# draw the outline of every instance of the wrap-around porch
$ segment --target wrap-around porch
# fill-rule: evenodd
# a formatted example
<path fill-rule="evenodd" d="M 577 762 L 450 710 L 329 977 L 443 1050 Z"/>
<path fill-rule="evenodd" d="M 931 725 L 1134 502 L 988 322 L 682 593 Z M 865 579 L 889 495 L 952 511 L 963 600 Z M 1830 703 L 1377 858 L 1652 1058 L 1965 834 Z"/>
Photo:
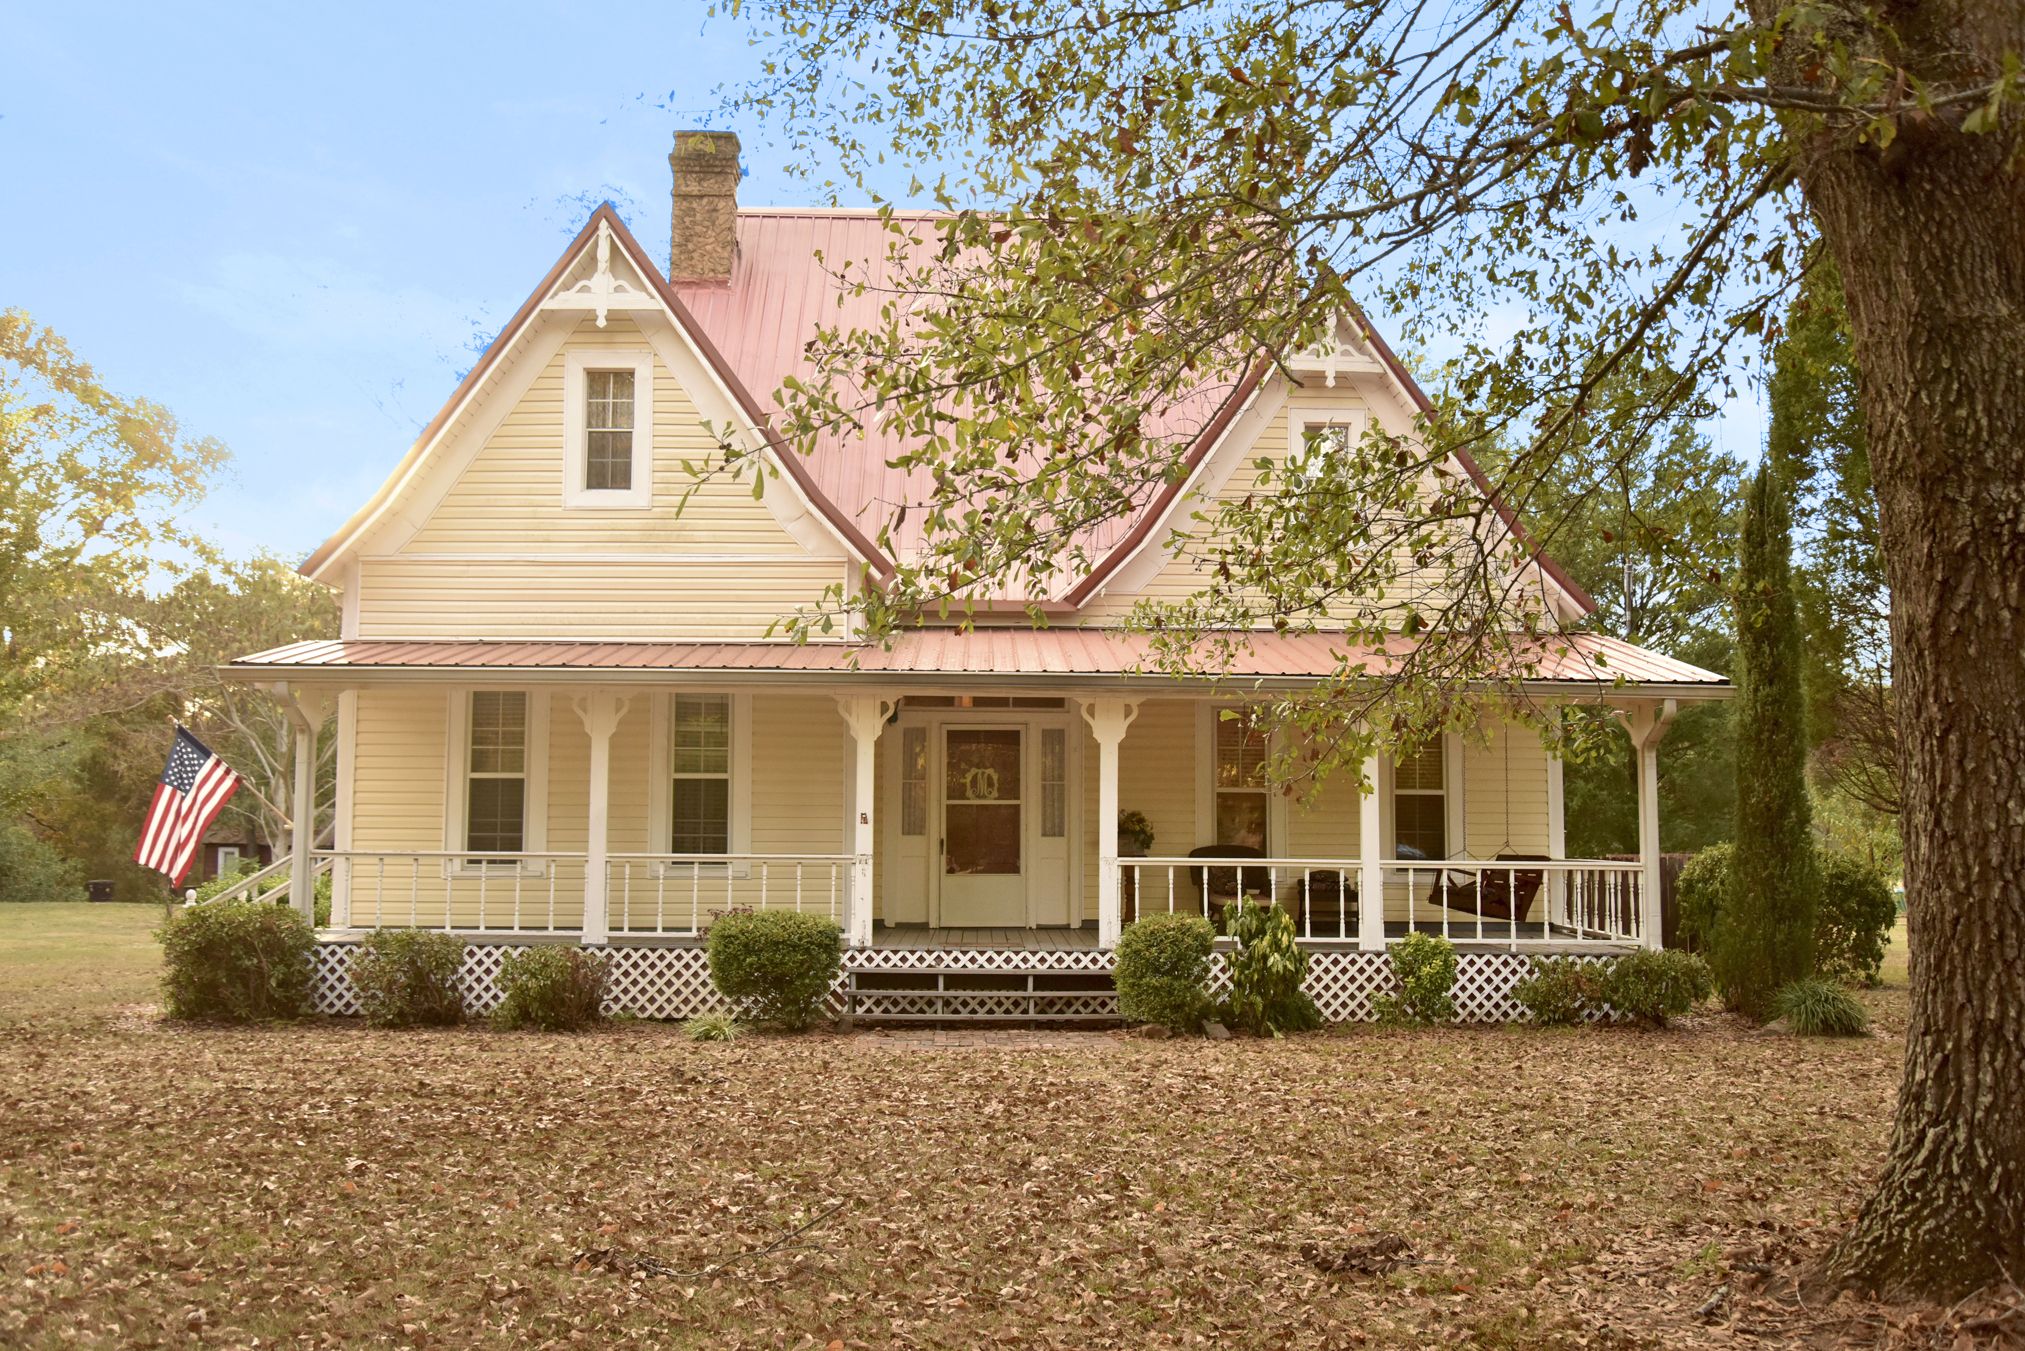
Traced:
<path fill-rule="evenodd" d="M 1210 694 L 813 689 L 378 680 L 349 686 L 296 686 L 293 698 L 338 700 L 337 832 L 330 849 L 298 841 L 296 876 L 330 873 L 332 938 L 388 926 L 599 945 L 698 943 L 715 916 L 733 908 L 791 909 L 836 919 L 852 949 L 1109 950 L 1126 924 L 1155 912 L 1222 916 L 1240 902 L 1276 902 L 1293 914 L 1300 939 L 1312 946 L 1377 951 L 1411 932 L 1439 933 L 1469 948 L 1609 951 L 1658 941 L 1656 750 L 1671 700 L 1621 701 L 1640 754 L 1640 860 L 1567 859 L 1562 843 L 1559 765 L 1518 725 L 1364 765 L 1365 793 L 1345 773 L 1309 799 L 1291 802 L 1262 783 L 1264 746 Z M 1156 838 L 1142 855 L 1120 838 L 1120 813 L 1135 813 Z"/>

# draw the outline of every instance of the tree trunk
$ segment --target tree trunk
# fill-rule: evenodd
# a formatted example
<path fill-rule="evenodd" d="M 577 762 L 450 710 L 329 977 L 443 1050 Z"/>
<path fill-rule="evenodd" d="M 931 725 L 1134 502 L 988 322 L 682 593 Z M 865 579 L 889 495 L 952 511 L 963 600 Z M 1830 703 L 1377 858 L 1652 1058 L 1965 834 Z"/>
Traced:
<path fill-rule="evenodd" d="M 1942 119 L 1904 120 L 1898 138 L 1882 152 L 1841 130 L 1820 133 L 1799 147 L 1800 183 L 1845 280 L 1890 584 L 1912 971 L 1906 1062 L 1889 1156 L 1881 1179 L 1827 1265 L 1833 1280 L 1883 1292 L 1949 1298 L 2025 1270 L 2025 176 L 2006 160 L 2019 132 L 2015 111 L 1999 135 L 1964 135 L 1953 127 L 1960 110 Z M 1948 5 L 1885 4 L 1900 46 L 1877 52 L 1927 80 L 1988 79 L 2004 51 L 2025 52 L 2025 0 L 1958 0 Z"/>

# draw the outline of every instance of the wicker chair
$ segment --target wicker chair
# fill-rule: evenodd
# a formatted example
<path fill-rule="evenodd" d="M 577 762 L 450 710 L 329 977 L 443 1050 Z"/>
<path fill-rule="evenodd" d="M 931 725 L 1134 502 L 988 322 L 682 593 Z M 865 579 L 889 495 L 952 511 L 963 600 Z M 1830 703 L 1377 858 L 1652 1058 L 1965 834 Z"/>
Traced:
<path fill-rule="evenodd" d="M 1353 880 L 1340 871 L 1318 870 L 1306 874 L 1297 889 L 1299 905 L 1295 918 L 1303 934 L 1311 933 L 1316 937 L 1356 937 L 1358 927 L 1358 892 Z"/>
<path fill-rule="evenodd" d="M 1196 899 L 1206 899 L 1211 921 L 1220 924 L 1224 904 L 1242 895 L 1265 893 L 1271 891 L 1272 881 L 1270 869 L 1233 866 L 1193 866 L 1188 869 L 1190 896 Z M 1200 847 L 1190 851 L 1188 857 L 1209 860 L 1231 860 L 1264 859 L 1265 853 L 1252 845 L 1220 844 Z"/>

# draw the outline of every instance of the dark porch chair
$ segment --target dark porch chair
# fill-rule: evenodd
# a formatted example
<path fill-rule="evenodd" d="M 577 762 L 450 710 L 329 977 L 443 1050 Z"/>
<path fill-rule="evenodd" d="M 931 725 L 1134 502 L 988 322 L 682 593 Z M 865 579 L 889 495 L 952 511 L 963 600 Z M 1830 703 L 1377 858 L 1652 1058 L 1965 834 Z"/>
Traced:
<path fill-rule="evenodd" d="M 1294 915 L 1302 933 L 1320 937 L 1356 937 L 1358 925 L 1358 892 L 1352 880 L 1338 870 L 1319 870 L 1307 873 L 1297 888 L 1299 906 Z"/>
<path fill-rule="evenodd" d="M 1208 917 L 1220 926 L 1224 905 L 1243 894 L 1269 894 L 1272 886 L 1271 869 L 1231 866 L 1192 866 L 1187 870 L 1191 899 L 1200 901 L 1207 897 Z M 1236 844 L 1219 844 L 1200 847 L 1190 851 L 1188 857 L 1209 860 L 1240 860 L 1265 858 L 1264 852 L 1256 847 Z"/>

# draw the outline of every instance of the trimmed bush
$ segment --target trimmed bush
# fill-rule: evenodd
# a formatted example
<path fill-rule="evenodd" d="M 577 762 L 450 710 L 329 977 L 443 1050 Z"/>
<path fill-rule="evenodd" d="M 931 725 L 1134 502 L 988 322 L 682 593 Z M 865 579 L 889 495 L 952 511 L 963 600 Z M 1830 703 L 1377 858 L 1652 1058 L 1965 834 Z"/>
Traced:
<path fill-rule="evenodd" d="M 1854 1036 L 1867 1034 L 1868 1028 L 1867 1014 L 1861 1003 L 1838 983 L 1817 976 L 1790 983 L 1779 991 L 1774 1004 L 1775 1016 L 1785 1019 L 1796 1033 L 1811 1036 Z"/>
<path fill-rule="evenodd" d="M 1211 1006 L 1205 990 L 1216 930 L 1200 916 L 1156 913 L 1125 927 L 1116 948 L 1115 977 L 1121 1015 L 1129 1021 L 1158 1024 L 1186 1034 L 1199 1030 Z"/>
<path fill-rule="evenodd" d="M 1227 911 L 1227 932 L 1238 944 L 1230 956 L 1231 992 L 1228 1007 L 1233 1026 L 1256 1035 L 1279 1036 L 1286 1032 L 1311 1030 L 1322 1025 L 1319 1011 L 1302 987 L 1309 958 L 1296 941 L 1296 927 L 1291 913 L 1275 903 L 1263 905 L 1242 900 Z"/>
<path fill-rule="evenodd" d="M 1726 842 L 1706 847 L 1695 853 L 1682 868 L 1676 883 L 1677 937 L 1682 947 L 1691 952 L 1706 954 L 1713 943 L 1721 914 L 1728 908 L 1733 875 L 1734 844 Z"/>
<path fill-rule="evenodd" d="M 498 981 L 503 997 L 492 1017 L 501 1028 L 575 1032 L 600 1022 L 608 969 L 605 959 L 575 946 L 540 946 L 504 956 Z"/>
<path fill-rule="evenodd" d="M 180 1019 L 240 1022 L 301 1017 L 310 1010 L 314 935 L 309 925 L 293 910 L 272 905 L 226 902 L 179 910 L 157 934 L 164 947 L 163 989 L 168 1016 Z"/>
<path fill-rule="evenodd" d="M 1579 1025 L 1603 1005 L 1603 979 L 1594 965 L 1573 957 L 1551 958 L 1533 957 L 1529 975 L 1514 984 L 1511 997 L 1525 1009 L 1535 1024 L 1553 1026 Z"/>
<path fill-rule="evenodd" d="M 1401 990 L 1397 996 L 1379 996 L 1373 1001 L 1381 1022 L 1434 1024 L 1454 1021 L 1455 1013 L 1452 992 L 1457 973 L 1457 954 L 1450 940 L 1436 935 L 1413 932 L 1392 947 L 1388 956 Z"/>
<path fill-rule="evenodd" d="M 841 965 L 841 927 L 825 918 L 784 911 L 735 911 L 719 917 L 709 929 L 707 955 L 714 986 L 750 1020 L 799 1032 L 820 1017 Z"/>
<path fill-rule="evenodd" d="M 1708 964 L 1695 954 L 1674 950 L 1637 950 L 1617 958 L 1602 982 L 1602 998 L 1618 1016 L 1632 1019 L 1654 1027 L 1665 1027 L 1670 1019 L 1686 1014 L 1713 992 L 1714 981 Z"/>
<path fill-rule="evenodd" d="M 1897 904 L 1883 874 L 1857 857 L 1837 851 L 1821 852 L 1821 886 L 1815 945 L 1818 974 L 1848 983 L 1874 986 L 1880 983 L 1880 972 L 1891 930 L 1897 919 Z"/>
<path fill-rule="evenodd" d="M 462 1023 L 465 1013 L 461 974 L 465 950 L 464 941 L 447 934 L 418 930 L 380 930 L 365 938 L 353 960 L 351 975 L 367 1023 L 379 1027 L 448 1026 Z"/>
<path fill-rule="evenodd" d="M 691 1018 L 682 1025 L 683 1032 L 691 1041 L 710 1042 L 730 1042 L 740 1034 L 738 1024 L 730 1015 L 722 1013 L 710 1013 Z"/>

